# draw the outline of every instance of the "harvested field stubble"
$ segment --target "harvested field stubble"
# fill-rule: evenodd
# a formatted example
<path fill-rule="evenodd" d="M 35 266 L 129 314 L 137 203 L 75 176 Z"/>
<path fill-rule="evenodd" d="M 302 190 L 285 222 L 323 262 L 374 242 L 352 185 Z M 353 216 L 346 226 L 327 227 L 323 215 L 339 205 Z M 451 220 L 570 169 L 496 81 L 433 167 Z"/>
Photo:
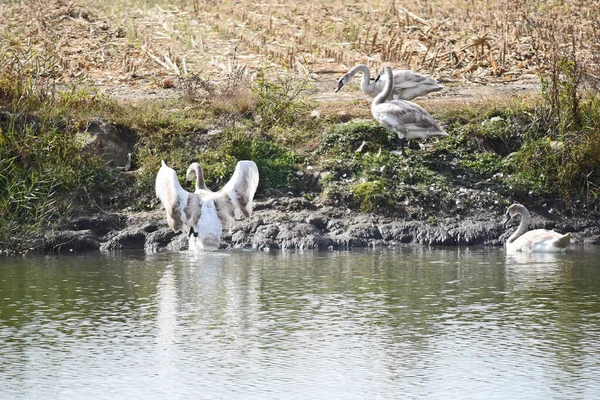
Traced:
<path fill-rule="evenodd" d="M 190 0 L 171 3 L 158 1 L 150 8 L 145 2 L 138 7 L 117 0 L 99 5 L 95 2 L 54 0 L 45 2 L 33 1 L 0 4 L 0 25 L 5 27 L 0 37 L 0 62 L 4 63 L 8 53 L 16 54 L 18 48 L 28 48 L 20 60 L 25 63 L 29 54 L 40 59 L 55 58 L 55 66 L 47 73 L 62 83 L 85 79 L 90 85 L 134 85 L 151 83 L 159 87 L 165 76 L 179 76 L 193 73 L 219 80 L 227 69 L 227 61 L 234 56 L 252 72 L 262 69 L 320 73 L 339 73 L 359 62 L 376 68 L 387 62 L 399 67 L 425 72 L 445 81 L 469 81 L 482 83 L 513 80 L 550 71 L 556 63 L 556 57 L 573 54 L 592 80 L 597 80 L 599 67 L 598 46 L 600 9 L 595 1 L 567 0 L 558 3 L 547 0 L 464 1 L 355 1 L 348 4 L 324 0 L 311 2 L 269 2 L 237 1 L 211 2 Z"/>

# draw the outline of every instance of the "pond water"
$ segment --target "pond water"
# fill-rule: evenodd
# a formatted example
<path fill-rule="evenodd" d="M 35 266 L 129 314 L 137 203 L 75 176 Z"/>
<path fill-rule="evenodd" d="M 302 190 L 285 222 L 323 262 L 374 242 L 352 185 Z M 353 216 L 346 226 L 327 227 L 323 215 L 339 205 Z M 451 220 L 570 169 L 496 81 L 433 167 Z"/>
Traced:
<path fill-rule="evenodd" d="M 200 254 L 130 252 L 0 259 L 0 398 L 5 399 L 228 399 L 233 398 L 338 399 L 413 398 L 444 399 L 600 399 L 600 247 L 579 246 L 562 255 L 506 255 L 503 249 L 486 247 L 448 248 L 409 246 L 388 250 L 283 253 L 279 252 L 237 251 Z"/>

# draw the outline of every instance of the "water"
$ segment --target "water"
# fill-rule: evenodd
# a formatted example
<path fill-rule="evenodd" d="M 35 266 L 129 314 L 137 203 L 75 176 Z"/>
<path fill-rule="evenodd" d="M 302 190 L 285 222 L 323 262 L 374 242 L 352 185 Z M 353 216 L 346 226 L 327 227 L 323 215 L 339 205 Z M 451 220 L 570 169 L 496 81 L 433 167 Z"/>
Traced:
<path fill-rule="evenodd" d="M 566 255 L 506 256 L 501 248 L 436 248 L 409 246 L 393 250 L 370 250 L 345 252 L 271 253 L 239 251 L 202 254 L 175 253 L 145 254 L 140 252 L 0 259 L 0 399 L 214 399 L 225 398 L 339 399 L 416 398 L 441 399 L 600 399 L 600 247 L 576 247 Z"/>

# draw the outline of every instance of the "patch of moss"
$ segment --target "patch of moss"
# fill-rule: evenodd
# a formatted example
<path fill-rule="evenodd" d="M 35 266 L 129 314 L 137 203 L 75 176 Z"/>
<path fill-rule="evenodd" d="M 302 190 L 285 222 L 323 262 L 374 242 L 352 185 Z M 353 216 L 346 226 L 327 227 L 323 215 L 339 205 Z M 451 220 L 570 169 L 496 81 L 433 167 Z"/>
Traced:
<path fill-rule="evenodd" d="M 389 207 L 388 200 L 385 194 L 385 186 L 382 180 L 373 180 L 375 181 L 370 181 L 358 183 L 351 186 L 350 189 L 353 195 L 359 202 L 361 211 L 368 212 L 372 211 L 376 208 L 383 207 Z"/>

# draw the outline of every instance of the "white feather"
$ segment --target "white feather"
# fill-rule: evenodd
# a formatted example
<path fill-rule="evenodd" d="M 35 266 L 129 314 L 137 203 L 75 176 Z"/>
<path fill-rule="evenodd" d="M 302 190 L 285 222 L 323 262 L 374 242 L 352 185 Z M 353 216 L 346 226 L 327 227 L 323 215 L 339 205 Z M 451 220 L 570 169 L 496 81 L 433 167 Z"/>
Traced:
<path fill-rule="evenodd" d="M 236 218 L 251 214 L 253 206 L 252 201 L 259 182 L 259 173 L 256 164 L 252 161 L 240 161 L 236 166 L 233 176 L 219 192 L 226 194 L 231 198 L 234 203 L 235 207 Z"/>
<path fill-rule="evenodd" d="M 416 104 L 406 100 L 399 100 L 385 101 L 392 89 L 393 79 L 391 68 L 387 67 L 385 71 L 387 79 L 387 83 L 384 91 L 382 92 L 373 100 L 371 108 L 373 117 L 385 128 L 395 133 L 400 140 L 409 139 L 421 139 L 433 136 L 448 136 L 448 134 L 442 129 L 434 118 L 425 110 Z"/>
<path fill-rule="evenodd" d="M 508 207 L 505 222 L 517 215 L 521 217 L 521 221 L 518 228 L 509 238 L 506 243 L 506 249 L 510 251 L 535 252 L 564 252 L 570 243 L 570 233 L 565 234 L 561 234 L 552 230 L 538 229 L 529 231 L 528 229 L 531 221 L 531 217 L 527 209 L 522 204 L 514 204 Z"/>
<path fill-rule="evenodd" d="M 253 161 L 241 161 L 237 163 L 233 176 L 222 189 L 216 192 L 200 188 L 197 181 L 195 193 L 186 192 L 180 185 L 175 171 L 169 167 L 162 160 L 161 167 L 156 178 L 156 194 L 165 208 L 168 225 L 175 231 L 182 231 L 190 236 L 189 249 L 204 248 L 218 248 L 220 243 L 223 228 L 229 228 L 235 221 L 236 216 L 249 216 L 252 211 L 252 203 L 259 181 L 259 174 L 256 165 Z M 202 181 L 200 186 L 204 186 L 202 168 L 196 162 L 188 168 L 187 177 L 193 179 L 190 169 L 197 177 L 201 177 Z"/>

